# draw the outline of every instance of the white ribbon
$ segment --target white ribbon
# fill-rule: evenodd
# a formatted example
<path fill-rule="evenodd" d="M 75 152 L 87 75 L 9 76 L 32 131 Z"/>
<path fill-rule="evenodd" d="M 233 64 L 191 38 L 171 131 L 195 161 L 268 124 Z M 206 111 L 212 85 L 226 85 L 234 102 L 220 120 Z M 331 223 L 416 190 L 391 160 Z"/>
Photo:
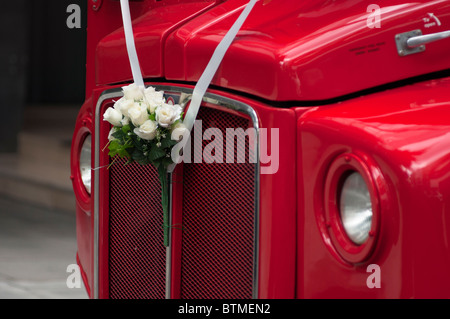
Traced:
<path fill-rule="evenodd" d="M 191 102 L 184 118 L 183 122 L 189 132 L 192 130 L 196 118 L 204 95 L 208 88 L 229 47 L 235 38 L 240 29 L 258 0 L 250 0 L 237 19 L 216 48 L 211 58 L 196 85 L 193 91 Z M 125 37 L 127 50 L 134 81 L 139 87 L 144 88 L 144 84 L 137 54 L 135 46 L 128 0 L 120 0 Z M 175 163 L 169 166 L 168 171 L 172 172 L 178 162 L 178 158 L 174 160 Z"/>
<path fill-rule="evenodd" d="M 215 50 L 208 64 L 197 83 L 194 89 L 189 107 L 185 115 L 183 122 L 189 132 L 191 132 L 198 114 L 204 95 L 209 86 L 229 47 L 235 38 L 240 29 L 258 0 L 250 0 L 238 18 L 218 45 Z M 172 153 L 173 164 L 169 165 L 168 170 L 169 174 L 173 172 L 177 164 L 180 160 L 179 152 Z M 187 136 L 189 135 L 183 137 L 183 141 Z M 185 145 L 186 141 L 183 145 Z"/>
<path fill-rule="evenodd" d="M 128 0 L 120 0 L 121 10 L 125 36 L 126 45 L 130 63 L 132 73 L 134 82 L 137 85 L 142 89 L 144 89 L 144 84 L 140 66 L 135 46 L 134 37 L 130 13 L 129 4 Z"/>
<path fill-rule="evenodd" d="M 250 0 L 238 18 L 218 45 L 215 50 L 208 64 L 197 83 L 194 89 L 192 99 L 188 111 L 187 111 L 183 122 L 188 130 L 191 131 L 198 113 L 203 97 L 224 57 L 225 54 L 245 21 L 258 0 Z M 135 45 L 130 14 L 129 4 L 128 0 L 120 0 L 126 44 L 127 49 L 134 81 L 139 87 L 144 87 L 144 85 Z"/>
<path fill-rule="evenodd" d="M 183 122 L 187 129 L 191 131 L 198 113 L 203 97 L 213 78 L 225 54 L 245 21 L 258 0 L 250 0 L 238 18 L 218 45 L 215 50 L 206 68 L 197 83 L 194 89 L 191 102 L 187 112 L 186 113 Z"/>

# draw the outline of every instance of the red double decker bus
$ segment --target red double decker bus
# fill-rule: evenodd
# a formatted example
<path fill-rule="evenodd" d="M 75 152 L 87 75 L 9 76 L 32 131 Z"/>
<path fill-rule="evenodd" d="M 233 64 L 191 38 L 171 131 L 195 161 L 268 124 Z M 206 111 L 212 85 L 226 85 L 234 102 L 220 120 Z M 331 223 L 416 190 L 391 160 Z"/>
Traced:
<path fill-rule="evenodd" d="M 442 0 L 409 2 L 398 0 L 383 1 L 263 0 L 258 1 L 226 53 L 203 99 L 197 118 L 203 125 L 193 129 L 202 139 L 200 147 L 191 146 L 193 157 L 202 155 L 213 139 L 204 133 L 211 127 L 226 135 L 227 129 L 265 132 L 266 139 L 236 143 L 232 150 L 244 154 L 245 161 L 226 162 L 225 142 L 222 161 L 193 161 L 179 163 L 170 177 L 170 235 L 168 248 L 163 245 L 161 193 L 157 170 L 152 165 L 126 164 L 121 158 L 113 162 L 106 148 L 111 125 L 103 119 L 103 112 L 123 96 L 122 88 L 133 81 L 126 47 L 119 0 L 89 0 L 87 44 L 86 99 L 79 113 L 72 143 L 71 167 L 77 208 L 77 258 L 88 294 L 92 298 L 425 298 L 446 298 L 450 297 L 450 99 L 450 1 Z M 145 85 L 164 92 L 165 98 L 181 105 L 190 98 L 197 82 L 218 44 L 247 4 L 246 0 L 210 1 L 190 0 L 130 0 L 135 44 Z M 248 156 L 254 150 L 257 159 Z"/>

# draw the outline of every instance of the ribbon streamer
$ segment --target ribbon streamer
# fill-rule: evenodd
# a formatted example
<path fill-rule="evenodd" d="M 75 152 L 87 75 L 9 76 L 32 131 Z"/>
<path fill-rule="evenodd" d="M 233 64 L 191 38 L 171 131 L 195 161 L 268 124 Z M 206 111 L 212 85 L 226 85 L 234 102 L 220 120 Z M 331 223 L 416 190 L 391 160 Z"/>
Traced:
<path fill-rule="evenodd" d="M 209 86 L 229 47 L 235 38 L 237 34 L 258 0 L 250 0 L 238 18 L 231 27 L 216 48 L 211 58 L 196 85 L 193 92 L 191 102 L 183 120 L 183 123 L 189 132 L 191 132 L 198 114 L 204 94 L 205 94 Z M 173 172 L 177 164 L 180 160 L 180 154 L 174 154 L 173 164 L 169 165 L 168 170 L 169 174 Z"/>
<path fill-rule="evenodd" d="M 133 28 L 132 30 L 132 25 L 128 0 L 120 0 L 121 10 L 125 36 L 126 45 L 130 63 L 130 65 L 133 77 L 134 83 L 140 87 L 140 88 L 144 89 L 144 84 L 140 66 L 135 46 Z"/>
<path fill-rule="evenodd" d="M 245 21 L 258 0 L 250 0 L 238 18 L 218 45 L 215 50 L 208 64 L 197 83 L 194 89 L 192 99 L 188 110 L 183 121 L 184 124 L 189 131 L 191 131 L 198 113 L 203 97 L 213 78 L 218 68 L 222 61 L 225 54 Z"/>
<path fill-rule="evenodd" d="M 250 0 L 242 12 L 216 48 L 206 68 L 202 74 L 194 89 L 191 102 L 183 122 L 190 133 L 192 129 L 196 118 L 204 95 L 212 80 L 225 54 L 245 21 L 258 0 Z M 130 66 L 135 84 L 143 90 L 145 87 L 136 50 L 128 0 L 120 0 L 127 52 L 129 57 Z M 164 246 L 169 247 L 169 189 L 167 172 L 171 174 L 176 165 L 177 161 L 173 161 L 176 162 L 167 168 L 161 165 L 158 169 L 158 173 L 162 189 L 163 226 L 164 238 Z"/>
<path fill-rule="evenodd" d="M 192 99 L 188 110 L 183 121 L 188 131 L 192 130 L 196 118 L 204 95 L 222 61 L 225 54 L 245 21 L 258 0 L 250 0 L 238 18 L 218 45 L 194 89 Z M 133 77 L 134 81 L 138 86 L 143 88 L 144 84 L 140 66 L 136 50 L 135 45 L 128 0 L 120 0 L 121 9 L 124 29 L 126 44 L 128 54 Z"/>

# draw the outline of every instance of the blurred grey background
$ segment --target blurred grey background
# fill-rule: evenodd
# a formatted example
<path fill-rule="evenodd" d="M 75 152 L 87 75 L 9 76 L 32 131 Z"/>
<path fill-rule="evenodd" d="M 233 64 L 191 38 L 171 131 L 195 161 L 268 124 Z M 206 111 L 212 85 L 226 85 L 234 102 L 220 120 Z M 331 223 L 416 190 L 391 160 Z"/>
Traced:
<path fill-rule="evenodd" d="M 10 152 L 18 150 L 18 132 L 23 128 L 25 111 L 43 105 L 78 105 L 84 101 L 86 23 L 86 9 L 88 1 L 64 0 L 18 0 L 16 1 L 3 1 L 2 6 L 0 24 L 1 47 L 0 56 L 0 81 L 1 107 L 4 115 L 8 114 L 7 119 L 0 127 L 0 152 Z M 66 21 L 70 14 L 65 11 L 70 4 L 79 4 L 81 11 L 81 28 L 68 29 Z"/>
<path fill-rule="evenodd" d="M 75 202 L 71 187 L 70 174 L 70 148 L 73 129 L 78 111 L 84 100 L 87 8 L 91 0 L 18 0 L 3 1 L 0 13 L 0 112 L 1 116 L 0 127 L 0 298 L 86 298 L 85 289 L 70 289 L 66 287 L 67 265 L 76 263 Z M 70 4 L 77 4 L 81 10 L 81 28 L 68 28 L 67 20 L 71 13 L 66 10 Z"/>

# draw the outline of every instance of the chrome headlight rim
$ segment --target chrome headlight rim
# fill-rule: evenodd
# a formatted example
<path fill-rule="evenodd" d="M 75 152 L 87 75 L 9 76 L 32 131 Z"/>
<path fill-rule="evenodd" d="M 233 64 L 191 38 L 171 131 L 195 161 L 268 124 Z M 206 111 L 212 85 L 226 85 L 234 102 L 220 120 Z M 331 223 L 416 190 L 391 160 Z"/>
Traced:
<path fill-rule="evenodd" d="M 326 175 L 324 196 L 325 220 L 327 235 L 331 244 L 338 254 L 345 262 L 353 264 L 362 263 L 369 259 L 375 248 L 379 233 L 380 223 L 380 213 L 379 184 L 382 183 L 381 175 L 378 169 L 367 156 L 351 153 L 344 153 L 333 160 Z M 372 215 L 371 226 L 366 241 L 359 243 L 355 243 L 348 234 L 341 217 L 340 200 L 343 186 L 345 181 L 354 172 L 359 173 L 366 185 L 369 192 L 372 210 Z"/>
<path fill-rule="evenodd" d="M 91 200 L 91 195 L 87 191 L 82 181 L 80 169 L 80 154 L 83 142 L 87 136 L 91 136 L 92 142 L 94 136 L 91 132 L 91 117 L 81 115 L 77 120 L 72 140 L 70 160 L 71 176 L 72 184 L 76 202 L 76 206 L 82 211 L 88 215 L 90 215 L 92 201 Z"/>
<path fill-rule="evenodd" d="M 88 196 L 90 196 L 91 192 L 91 187 L 92 177 L 91 173 L 92 169 L 92 135 L 88 133 L 84 135 L 82 139 L 80 144 L 80 148 L 78 166 L 81 182 Z"/>

